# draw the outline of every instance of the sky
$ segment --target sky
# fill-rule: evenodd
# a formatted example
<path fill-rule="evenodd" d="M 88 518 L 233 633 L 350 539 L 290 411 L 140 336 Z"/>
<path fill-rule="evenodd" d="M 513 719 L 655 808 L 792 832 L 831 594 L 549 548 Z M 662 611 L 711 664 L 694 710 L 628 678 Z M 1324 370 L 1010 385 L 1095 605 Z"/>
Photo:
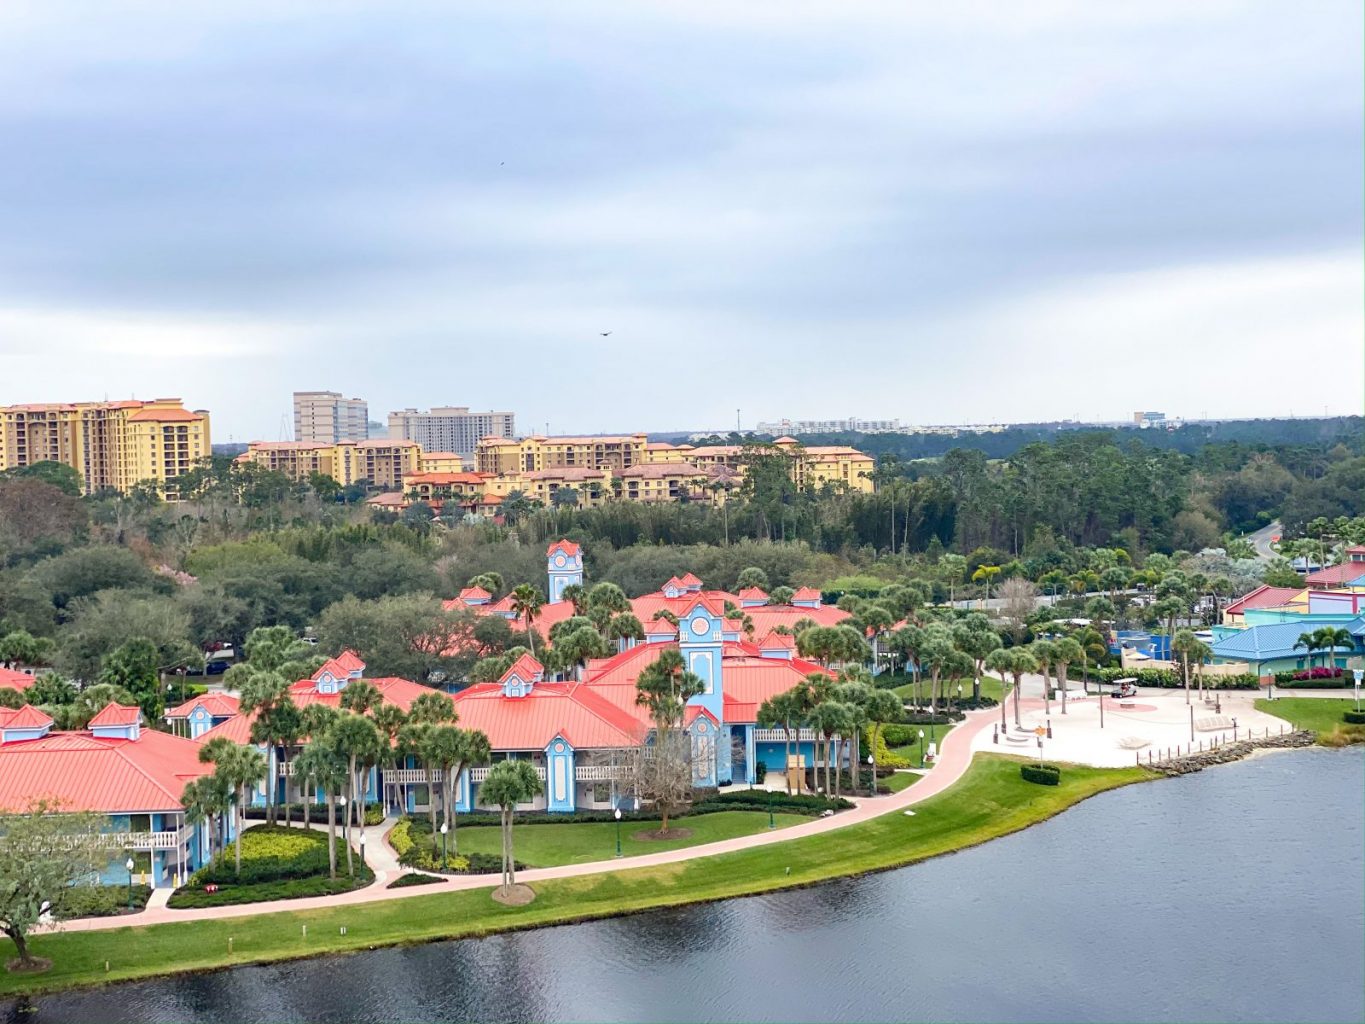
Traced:
<path fill-rule="evenodd" d="M 590 432 L 719 428 L 781 418 L 891 417 L 912 424 L 1122 419 L 1143 408 L 1194 418 L 1359 413 L 1364 405 L 1362 10 L 1358 1 L 963 2 L 391 3 L 142 3 L 5 0 L 0 5 L 0 404 L 174 395 L 212 412 L 214 441 L 288 438 L 291 391 L 329 388 L 368 399 L 373 420 L 396 408 L 457 405 L 515 411 L 521 431 Z"/>

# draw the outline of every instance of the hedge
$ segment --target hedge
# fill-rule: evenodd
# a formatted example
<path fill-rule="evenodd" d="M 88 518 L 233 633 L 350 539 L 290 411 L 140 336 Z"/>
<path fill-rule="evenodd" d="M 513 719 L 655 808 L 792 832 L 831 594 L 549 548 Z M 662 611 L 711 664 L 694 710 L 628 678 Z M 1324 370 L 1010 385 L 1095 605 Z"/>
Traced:
<path fill-rule="evenodd" d="M 1167 688 L 1184 688 L 1183 673 L 1168 669 L 1143 668 L 1139 669 L 1105 668 L 1091 673 L 1091 682 L 1099 682 L 1107 685 L 1124 678 L 1135 678 L 1139 686 Z M 1249 672 L 1230 676 L 1204 675 L 1204 689 L 1222 689 L 1253 690 L 1260 687 L 1259 677 Z M 1198 687 L 1197 670 L 1191 665 L 1191 688 Z M 1082 680 L 1068 679 L 1068 686 Z"/>
<path fill-rule="evenodd" d="M 1342 678 L 1290 679 L 1282 682 L 1277 673 L 1275 686 L 1282 689 L 1312 689 L 1339 690 L 1347 688 L 1351 685 L 1348 681 Z"/>
<path fill-rule="evenodd" d="M 66 895 L 65 908 L 70 918 L 108 917 L 128 913 L 129 895 L 129 886 L 116 884 L 110 885 L 79 885 L 70 887 Z M 132 888 L 132 908 L 139 911 L 146 906 L 152 891 L 151 886 L 134 884 Z"/>
<path fill-rule="evenodd" d="M 444 881 L 439 876 L 414 872 L 402 875 L 387 884 L 386 888 L 391 889 L 434 884 Z"/>
<path fill-rule="evenodd" d="M 1343 721 L 1347 724 L 1365 724 L 1365 711 L 1346 710 L 1343 714 Z"/>
<path fill-rule="evenodd" d="M 1021 777 L 1026 781 L 1041 785 L 1058 786 L 1060 778 L 1060 769 L 1054 765 L 1042 763 L 1025 763 L 1020 766 Z"/>
<path fill-rule="evenodd" d="M 280 824 L 284 823 L 286 805 L 292 822 L 300 824 L 303 820 L 303 804 L 299 803 L 281 804 L 276 805 L 277 818 Z M 364 821 L 367 826 L 379 825 L 384 819 L 385 815 L 382 803 L 376 803 L 366 805 Z M 309 803 L 309 822 L 315 824 L 320 823 L 325 825 L 327 812 L 325 803 Z M 250 820 L 267 820 L 266 805 L 254 806 L 245 809 L 244 817 Z M 342 828 L 343 812 L 339 806 L 336 811 L 338 829 Z"/>
<path fill-rule="evenodd" d="M 1309 669 L 1275 672 L 1275 680 L 1277 685 L 1288 686 L 1293 683 L 1301 681 L 1333 680 L 1340 679 L 1346 674 L 1342 668 L 1317 666 Z"/>
<path fill-rule="evenodd" d="M 247 885 L 222 885 L 215 891 L 209 892 L 202 888 L 181 887 L 169 897 L 168 906 L 174 909 L 207 908 L 257 902 L 264 902 L 339 894 L 366 886 L 373 881 L 373 873 L 367 866 L 354 877 L 345 876 L 343 864 L 336 879 L 331 879 L 325 874 L 318 876 Z"/>

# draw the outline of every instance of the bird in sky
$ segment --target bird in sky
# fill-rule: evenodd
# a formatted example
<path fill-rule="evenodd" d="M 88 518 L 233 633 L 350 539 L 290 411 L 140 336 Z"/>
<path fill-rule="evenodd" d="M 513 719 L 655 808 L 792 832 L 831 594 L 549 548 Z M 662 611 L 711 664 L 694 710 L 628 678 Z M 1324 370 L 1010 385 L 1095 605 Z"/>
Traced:
<path fill-rule="evenodd" d="M 605 337 L 609 336 L 612 332 L 613 331 L 603 331 L 605 332 L 600 332 L 600 336 Z"/>

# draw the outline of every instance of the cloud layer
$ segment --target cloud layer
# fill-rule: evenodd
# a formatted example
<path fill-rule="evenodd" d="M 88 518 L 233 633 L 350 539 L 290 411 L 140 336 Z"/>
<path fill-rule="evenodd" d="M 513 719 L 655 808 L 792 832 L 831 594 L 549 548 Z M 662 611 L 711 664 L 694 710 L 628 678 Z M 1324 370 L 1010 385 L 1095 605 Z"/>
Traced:
<path fill-rule="evenodd" d="M 1358 4 L 1205 3 L 1187 4 L 622 4 L 524 5 L 236 4 L 214 11 L 156 2 L 127 5 L 5 4 L 0 17 L 0 402 L 175 393 L 214 411 L 216 438 L 276 437 L 291 389 L 333 388 L 369 398 L 373 417 L 406 405 L 456 404 L 515 409 L 524 425 L 570 430 L 702 427 L 783 416 L 890 415 L 915 423 L 1124 416 L 1135 407 L 1209 416 L 1361 409 L 1361 12 Z M 1311 399 L 1282 385 L 1290 362 L 1335 367 L 1330 378 L 1355 383 Z"/>

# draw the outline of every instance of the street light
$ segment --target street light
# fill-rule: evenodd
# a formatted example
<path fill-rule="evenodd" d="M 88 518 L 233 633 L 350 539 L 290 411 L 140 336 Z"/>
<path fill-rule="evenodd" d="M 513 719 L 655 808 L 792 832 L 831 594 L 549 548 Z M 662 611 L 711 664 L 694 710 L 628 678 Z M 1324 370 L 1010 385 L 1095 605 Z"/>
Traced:
<path fill-rule="evenodd" d="M 920 768 L 923 769 L 925 765 L 924 752 L 924 744 L 925 734 L 923 729 L 918 730 L 918 736 L 921 748 L 921 761 Z"/>
<path fill-rule="evenodd" d="M 125 863 L 128 874 L 128 889 L 127 906 L 130 911 L 132 908 L 132 875 L 135 865 L 133 860 L 130 856 Z"/>
<path fill-rule="evenodd" d="M 440 827 L 440 833 L 442 837 L 442 871 L 448 867 L 448 857 L 447 836 L 449 829 L 448 822 L 443 821 Z"/>
<path fill-rule="evenodd" d="M 867 760 L 869 765 L 870 773 L 869 796 L 876 796 L 875 756 L 870 752 Z"/>
<path fill-rule="evenodd" d="M 363 828 L 360 833 L 359 844 L 359 856 L 362 876 L 366 866 L 365 847 L 366 837 Z"/>
<path fill-rule="evenodd" d="M 347 805 L 347 798 L 343 795 L 338 797 L 338 805 L 342 815 L 343 835 L 343 841 L 349 851 L 350 818 L 346 811 Z"/>
<path fill-rule="evenodd" d="M 616 852 L 615 856 L 618 858 L 623 857 L 621 841 L 621 826 L 622 812 L 618 806 L 614 811 L 614 817 L 616 825 Z"/>
<path fill-rule="evenodd" d="M 768 792 L 768 799 L 769 829 L 775 829 L 775 824 L 773 810 L 773 794 L 770 789 Z"/>

